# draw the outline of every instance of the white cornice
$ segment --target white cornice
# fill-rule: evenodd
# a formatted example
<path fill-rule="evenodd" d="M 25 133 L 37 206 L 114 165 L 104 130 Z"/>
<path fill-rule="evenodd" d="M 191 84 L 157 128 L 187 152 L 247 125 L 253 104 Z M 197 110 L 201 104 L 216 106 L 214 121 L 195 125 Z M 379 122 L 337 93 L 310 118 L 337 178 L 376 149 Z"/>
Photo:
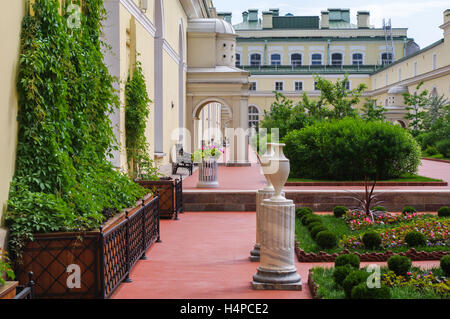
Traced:
<path fill-rule="evenodd" d="M 180 58 L 179 54 L 175 51 L 166 39 L 164 39 L 163 46 L 163 48 L 168 54 L 177 64 L 180 62 Z"/>
<path fill-rule="evenodd" d="M 399 82 L 393 83 L 391 83 L 393 84 L 371 91 L 366 92 L 371 96 L 378 95 L 385 93 L 392 87 L 401 85 L 406 86 L 417 84 L 422 81 L 426 81 L 430 80 L 450 74 L 450 65 L 449 65 L 439 69 L 410 78 Z"/>
<path fill-rule="evenodd" d="M 152 37 L 155 37 L 156 32 L 156 28 L 152 22 L 150 20 L 141 10 L 136 4 L 133 0 L 120 0 L 120 3 L 128 10 L 130 14 L 134 16 L 137 21 L 150 33 Z"/>

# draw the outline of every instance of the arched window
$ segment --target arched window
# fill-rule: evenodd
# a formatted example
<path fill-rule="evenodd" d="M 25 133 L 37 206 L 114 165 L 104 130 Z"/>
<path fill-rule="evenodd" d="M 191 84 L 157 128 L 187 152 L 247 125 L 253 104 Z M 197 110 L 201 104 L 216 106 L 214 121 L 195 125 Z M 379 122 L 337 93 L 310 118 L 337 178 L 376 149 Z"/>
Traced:
<path fill-rule="evenodd" d="M 238 53 L 236 53 L 235 56 L 235 63 L 236 67 L 240 67 L 241 65 L 241 55 Z"/>
<path fill-rule="evenodd" d="M 250 55 L 250 65 L 253 66 L 260 66 L 261 64 L 261 54 L 255 53 Z"/>
<path fill-rule="evenodd" d="M 333 53 L 331 56 L 331 64 L 334 65 L 342 65 L 343 63 L 343 55 L 340 53 Z"/>
<path fill-rule="evenodd" d="M 315 53 L 311 55 L 311 64 L 314 65 L 322 65 L 322 54 L 318 53 Z"/>
<path fill-rule="evenodd" d="M 352 64 L 355 65 L 362 65 L 363 63 L 363 54 L 361 53 L 354 53 L 352 56 Z"/>
<path fill-rule="evenodd" d="M 249 119 L 248 126 L 250 130 L 252 127 L 255 128 L 256 132 L 260 131 L 259 130 L 259 116 L 260 114 L 258 108 L 255 106 L 252 105 L 248 107 L 248 113 Z"/>
<path fill-rule="evenodd" d="M 298 53 L 295 53 L 291 55 L 291 65 L 296 66 L 301 66 L 302 64 L 302 55 Z"/>
<path fill-rule="evenodd" d="M 281 65 L 281 55 L 279 54 L 271 54 L 271 65 Z"/>
<path fill-rule="evenodd" d="M 393 60 L 393 56 L 392 53 L 388 52 L 383 52 L 381 56 L 381 63 L 383 66 L 387 65 L 392 64 Z"/>

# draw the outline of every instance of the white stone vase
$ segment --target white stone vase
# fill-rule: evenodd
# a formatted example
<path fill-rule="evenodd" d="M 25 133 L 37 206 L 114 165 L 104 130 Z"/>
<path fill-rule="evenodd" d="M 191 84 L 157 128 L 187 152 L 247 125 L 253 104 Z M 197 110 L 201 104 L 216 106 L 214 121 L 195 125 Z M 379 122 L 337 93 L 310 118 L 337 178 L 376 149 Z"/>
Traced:
<path fill-rule="evenodd" d="M 282 190 L 289 176 L 290 170 L 290 165 L 289 161 L 285 156 L 283 152 L 283 148 L 286 144 L 278 143 L 272 143 L 273 154 L 270 160 L 270 165 L 266 166 L 266 171 L 269 179 L 274 189 L 274 196 L 270 199 L 273 201 L 285 201 L 286 199 L 282 195 Z"/>
<path fill-rule="evenodd" d="M 199 174 L 197 186 L 199 188 L 215 188 L 219 186 L 218 179 L 218 161 L 214 158 L 208 158 L 202 160 L 199 164 Z"/>
<path fill-rule="evenodd" d="M 267 172 L 269 171 L 265 172 L 266 168 L 270 165 L 270 161 L 273 155 L 272 144 L 273 143 L 267 143 L 267 147 L 266 152 L 262 155 L 260 159 L 261 163 L 261 168 L 266 180 L 266 184 L 264 188 L 262 189 L 265 191 L 274 191 L 273 185 L 272 185 L 268 176 Z"/>

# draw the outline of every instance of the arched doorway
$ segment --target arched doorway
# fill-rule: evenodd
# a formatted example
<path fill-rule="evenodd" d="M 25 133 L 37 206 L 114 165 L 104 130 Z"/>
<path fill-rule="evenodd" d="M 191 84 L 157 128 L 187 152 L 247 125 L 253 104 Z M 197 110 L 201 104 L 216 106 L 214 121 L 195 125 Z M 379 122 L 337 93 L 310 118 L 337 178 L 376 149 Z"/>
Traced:
<path fill-rule="evenodd" d="M 225 146 L 229 144 L 228 138 L 226 135 L 226 129 L 232 121 L 232 111 L 228 104 L 225 100 L 218 98 L 213 98 L 204 100 L 197 104 L 193 112 L 194 129 L 193 134 L 193 140 L 194 150 L 201 148 L 203 144 L 206 146 L 208 145 Z"/>

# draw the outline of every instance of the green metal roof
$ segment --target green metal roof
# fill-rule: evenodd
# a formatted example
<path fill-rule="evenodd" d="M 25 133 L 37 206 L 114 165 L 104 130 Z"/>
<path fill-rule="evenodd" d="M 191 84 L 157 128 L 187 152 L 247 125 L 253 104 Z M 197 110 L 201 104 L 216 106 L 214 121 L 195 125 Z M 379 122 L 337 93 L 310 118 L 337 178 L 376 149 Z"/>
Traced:
<path fill-rule="evenodd" d="M 329 21 L 329 28 L 332 29 L 358 29 L 357 25 L 344 21 Z"/>
<path fill-rule="evenodd" d="M 257 21 L 245 21 L 238 24 L 234 25 L 233 26 L 236 31 L 239 30 L 260 30 L 262 29 L 262 25 L 260 21 L 259 20 Z"/>
<path fill-rule="evenodd" d="M 319 16 L 287 16 L 289 17 L 283 16 L 273 17 L 273 29 L 319 29 Z"/>

